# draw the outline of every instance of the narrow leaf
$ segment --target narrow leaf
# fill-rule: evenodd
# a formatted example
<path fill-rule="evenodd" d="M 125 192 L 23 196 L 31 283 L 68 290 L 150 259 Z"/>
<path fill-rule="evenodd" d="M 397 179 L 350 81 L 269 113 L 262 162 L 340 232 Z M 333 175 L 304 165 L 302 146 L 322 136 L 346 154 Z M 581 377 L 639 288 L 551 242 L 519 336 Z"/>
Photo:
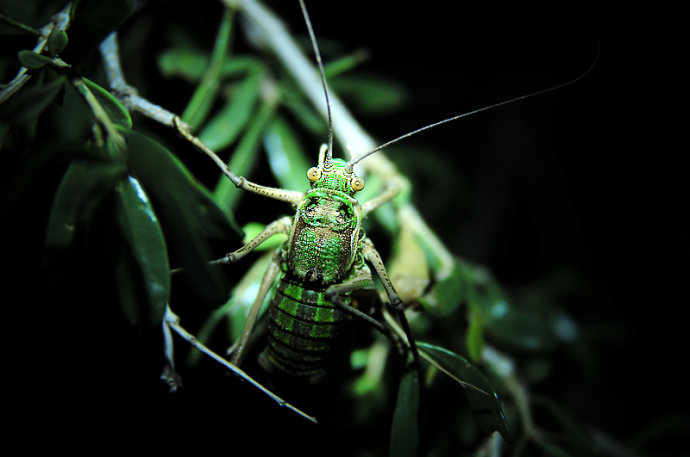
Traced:
<path fill-rule="evenodd" d="M 129 246 L 131 253 L 140 273 L 146 296 L 147 309 L 139 309 L 131 302 L 132 298 L 130 293 L 124 296 L 123 307 L 128 318 L 135 324 L 145 324 L 156 325 L 161 322 L 169 299 L 170 289 L 170 276 L 166 245 L 160 225 L 147 194 L 137 179 L 130 176 L 117 187 L 117 199 L 118 205 L 116 210 L 117 220 L 121 231 Z"/>
<path fill-rule="evenodd" d="M 243 130 L 249 121 L 259 96 L 261 75 L 255 74 L 246 78 L 239 84 L 236 87 L 231 98 L 226 104 L 216 115 L 212 117 L 199 134 L 199 139 L 211 149 L 216 151 L 221 150 L 232 144 Z"/>
<path fill-rule="evenodd" d="M 158 215 L 166 231 L 166 239 L 174 266 L 184 269 L 183 278 L 207 301 L 218 301 L 227 299 L 224 276 L 218 268 L 209 265 L 208 261 L 221 257 L 224 253 L 213 252 L 209 245 L 209 238 L 226 240 L 234 235 L 239 237 L 240 231 L 233 220 L 230 212 L 225 213 L 216 205 L 209 191 L 195 179 L 181 161 L 159 143 L 143 135 L 130 131 L 121 130 L 129 148 L 128 163 L 135 175 L 140 179 L 153 201 Z"/>
<path fill-rule="evenodd" d="M 532 351 L 549 351 L 559 343 L 547 316 L 538 310 L 531 310 L 518 308 L 506 300 L 497 300 L 484 305 L 484 311 L 487 317 L 485 322 L 486 330 L 493 340 L 516 349 Z"/>
<path fill-rule="evenodd" d="M 112 158 L 117 158 L 123 155 L 128 148 L 121 134 L 118 132 L 116 120 L 118 119 L 117 112 L 120 109 L 109 103 L 111 99 L 105 96 L 106 91 L 93 83 L 91 83 L 85 78 L 75 78 L 72 83 L 89 107 L 95 120 L 102 126 L 107 134 L 105 141 L 107 145 L 106 150 L 110 152 Z M 99 139 L 98 144 L 104 143 L 102 139 Z M 95 90 L 91 90 L 92 86 Z"/>
<path fill-rule="evenodd" d="M 484 432 L 489 434 L 497 430 L 508 440 L 509 434 L 506 421 L 497 395 L 489 381 L 478 368 L 456 353 L 441 347 L 421 342 L 416 342 L 420 352 L 427 360 L 444 373 L 461 384 L 476 420 Z"/>
<path fill-rule="evenodd" d="M 388 272 L 390 277 L 393 281 L 397 290 L 404 302 L 411 302 L 423 295 L 430 281 L 428 263 L 418 260 L 424 258 L 424 253 L 411 227 L 406 224 L 400 224 L 398 233 L 395 239 L 392 259 L 389 262 Z"/>
<path fill-rule="evenodd" d="M 128 111 L 109 91 L 92 81 L 86 78 L 81 78 L 89 88 L 108 116 L 112 123 L 127 128 L 132 128 L 132 121 Z"/>
<path fill-rule="evenodd" d="M 255 166 L 258 156 L 258 152 L 261 135 L 267 123 L 273 114 L 276 105 L 268 104 L 264 104 L 253 120 L 234 152 L 229 164 L 229 168 L 239 176 L 249 177 Z M 243 191 L 239 189 L 224 176 L 222 176 L 214 191 L 214 199 L 224 211 L 231 211 L 234 209 L 239 197 Z"/>
<path fill-rule="evenodd" d="M 330 85 L 334 91 L 343 97 L 349 99 L 359 112 L 370 114 L 384 114 L 389 113 L 401 107 L 405 100 L 406 95 L 404 89 L 398 84 L 390 80 L 377 77 L 360 77 L 351 75 L 347 75 L 334 79 Z"/>
<path fill-rule="evenodd" d="M 264 145 L 268 154 L 270 167 L 280 186 L 286 189 L 303 191 L 309 187 L 309 182 L 306 176 L 306 171 L 312 166 L 305 157 L 304 151 L 295 134 L 285 120 L 280 117 L 275 117 L 269 123 L 264 134 Z M 313 154 L 315 164 L 317 155 Z"/>
<path fill-rule="evenodd" d="M 327 130 L 327 126 L 324 120 L 313 108 L 298 97 L 290 97 L 286 95 L 281 101 L 284 106 L 289 109 L 294 118 L 306 129 L 310 132 L 316 135 L 322 135 L 323 138 L 326 138 Z"/>
<path fill-rule="evenodd" d="M 350 54 L 331 61 L 324 65 L 324 71 L 328 80 L 330 80 L 341 74 L 345 73 L 355 68 L 370 58 L 370 53 L 366 50 L 359 50 Z"/>
<path fill-rule="evenodd" d="M 45 245 L 49 248 L 60 249 L 68 247 L 72 241 L 78 223 L 87 221 L 91 209 L 97 205 L 106 193 L 114 189 L 115 185 L 125 173 L 125 167 L 121 164 L 80 161 L 74 160 L 63 176 L 52 205 L 46 231 Z"/>
<path fill-rule="evenodd" d="M 439 279 L 432 289 L 431 294 L 423 303 L 430 312 L 439 317 L 445 317 L 450 315 L 456 311 L 465 298 L 465 285 L 463 282 L 461 273 L 456 262 L 454 262 L 449 274 L 443 278 Z"/>
<path fill-rule="evenodd" d="M 227 7 L 225 9 L 217 35 L 211 61 L 185 110 L 182 115 L 182 120 L 186 122 L 194 129 L 202 123 L 211 109 L 216 97 L 220 85 L 220 81 L 223 62 L 227 55 L 230 42 L 234 13 L 234 9 Z"/>
<path fill-rule="evenodd" d="M 480 360 L 484 345 L 483 334 L 483 319 L 480 314 L 471 312 L 469 318 L 469 322 L 466 337 L 466 344 L 468 352 L 472 360 L 476 361 Z"/>
<path fill-rule="evenodd" d="M 391 434 L 389 454 L 392 457 L 413 457 L 417 455 L 419 437 L 418 422 L 419 388 L 418 371 L 410 366 L 402 376 L 398 392 L 396 406 L 393 417 L 391 429 Z"/>
<path fill-rule="evenodd" d="M 167 77 L 176 76 L 184 77 L 188 82 L 196 83 L 202 78 L 210 60 L 209 56 L 204 54 L 203 51 L 199 51 L 187 48 L 171 48 L 160 53 L 157 58 L 158 67 L 162 74 Z"/>
<path fill-rule="evenodd" d="M 164 76 L 169 77 L 177 76 L 186 80 L 191 83 L 196 83 L 200 81 L 204 74 L 209 64 L 210 58 L 203 50 L 198 50 L 187 47 L 176 47 L 164 51 L 157 56 L 157 64 L 159 69 Z M 257 58 L 246 56 L 234 56 L 230 59 L 224 59 L 220 75 L 223 78 L 240 76 L 256 72 L 262 68 L 262 64 Z"/>

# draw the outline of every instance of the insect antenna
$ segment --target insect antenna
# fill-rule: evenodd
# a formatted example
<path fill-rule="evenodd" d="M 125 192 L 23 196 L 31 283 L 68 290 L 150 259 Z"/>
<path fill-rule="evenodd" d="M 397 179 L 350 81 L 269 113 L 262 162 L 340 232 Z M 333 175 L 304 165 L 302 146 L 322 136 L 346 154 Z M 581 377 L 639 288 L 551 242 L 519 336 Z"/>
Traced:
<path fill-rule="evenodd" d="M 529 93 L 489 105 L 487 105 L 465 113 L 447 118 L 442 120 L 422 127 L 393 139 L 349 161 L 347 166 L 351 167 L 373 154 L 387 147 L 412 136 L 425 131 L 453 121 L 516 102 L 548 93 L 568 86 L 577 82 L 585 77 L 591 72 L 598 62 L 600 51 L 598 47 L 594 61 L 586 71 L 575 78 L 548 88 Z"/>
<path fill-rule="evenodd" d="M 300 0 L 300 4 L 305 21 L 316 58 L 317 64 L 319 70 L 323 88 L 326 102 L 328 133 L 328 148 L 326 152 L 326 155 L 324 163 L 328 169 L 332 162 L 333 132 L 331 114 L 331 109 L 327 84 L 324 68 L 320 52 L 309 16 L 305 5 L 304 0 Z"/>

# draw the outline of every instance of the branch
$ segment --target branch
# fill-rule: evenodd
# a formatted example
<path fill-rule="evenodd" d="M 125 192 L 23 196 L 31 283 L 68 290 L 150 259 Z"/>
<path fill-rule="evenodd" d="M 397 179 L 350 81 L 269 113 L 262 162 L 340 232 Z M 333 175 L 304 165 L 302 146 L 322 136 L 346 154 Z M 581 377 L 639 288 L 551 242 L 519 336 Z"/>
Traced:
<path fill-rule="evenodd" d="M 272 12 L 255 0 L 222 0 L 229 7 L 236 7 L 238 2 L 247 23 L 250 39 L 270 48 L 288 71 L 296 80 L 317 111 L 325 118 L 327 114 L 325 97 L 319 75 L 311 60 L 304 55 L 284 25 Z M 361 127 L 339 98 L 333 92 L 329 94 L 333 125 L 335 136 L 346 150 L 351 158 L 357 157 L 375 148 L 376 144 L 372 137 Z M 407 202 L 398 204 L 398 211 L 405 211 L 405 217 L 414 228 L 414 232 L 422 238 L 429 241 L 430 248 L 443 267 L 436 273 L 441 278 L 450 273 L 452 266 L 452 254 L 433 234 L 415 207 Z M 378 174 L 388 181 L 395 180 L 404 194 L 411 184 L 381 152 L 366 159 L 361 165 L 365 170 Z"/>
<path fill-rule="evenodd" d="M 222 365 L 239 377 L 248 382 L 278 403 L 280 407 L 285 407 L 314 423 L 317 423 L 316 418 L 305 413 L 273 393 L 252 378 L 245 372 L 237 366 L 231 363 L 211 350 L 201 343 L 191 334 L 179 325 L 179 318 L 168 307 L 164 318 L 163 325 L 166 342 L 165 352 L 168 365 L 164 371 L 162 378 L 166 380 L 171 385 L 173 390 L 179 383 L 179 378 L 174 378 L 174 366 L 172 358 L 172 340 L 170 337 L 170 330 L 173 330 L 195 348 Z"/>
<path fill-rule="evenodd" d="M 69 25 L 69 13 L 71 6 L 70 1 L 61 11 L 52 16 L 50 22 L 40 29 L 40 33 L 38 41 L 32 51 L 40 54 L 46 46 L 49 37 L 54 30 L 66 30 Z M 31 74 L 27 73 L 28 69 L 22 66 L 19 70 L 17 74 L 0 93 L 0 105 L 7 100 L 25 84 L 31 78 Z"/>
<path fill-rule="evenodd" d="M 187 131 L 191 130 L 187 124 L 178 119 L 178 125 L 175 124 L 175 119 L 177 115 L 160 106 L 155 104 L 140 96 L 135 88 L 127 83 L 122 70 L 119 53 L 119 49 L 116 32 L 112 32 L 103 41 L 100 46 L 100 50 L 109 85 L 114 94 L 123 105 L 130 111 L 137 111 L 154 120 L 166 126 L 177 128 L 182 128 Z"/>

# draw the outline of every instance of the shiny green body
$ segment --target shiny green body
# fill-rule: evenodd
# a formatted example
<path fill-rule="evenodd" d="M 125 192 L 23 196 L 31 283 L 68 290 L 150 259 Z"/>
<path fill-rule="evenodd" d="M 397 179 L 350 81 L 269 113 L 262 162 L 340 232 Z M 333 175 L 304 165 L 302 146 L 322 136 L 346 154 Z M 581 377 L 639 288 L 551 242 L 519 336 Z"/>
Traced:
<path fill-rule="evenodd" d="M 360 205 L 353 197 L 355 191 L 351 187 L 346 163 L 339 159 L 332 159 L 330 168 L 321 169 L 319 179 L 312 179 L 312 188 L 305 193 L 297 208 L 288 239 L 281 248 L 280 255 L 283 274 L 270 308 L 269 341 L 260 359 L 263 366 L 270 370 L 278 370 L 287 374 L 317 378 L 324 374 L 324 367 L 341 323 L 349 316 L 341 307 L 350 305 L 349 293 L 338 296 L 340 307 L 326 298 L 328 288 L 334 285 L 346 283 L 366 269 L 370 275 L 362 257 L 359 242 L 364 235 L 360 228 L 362 215 Z"/>

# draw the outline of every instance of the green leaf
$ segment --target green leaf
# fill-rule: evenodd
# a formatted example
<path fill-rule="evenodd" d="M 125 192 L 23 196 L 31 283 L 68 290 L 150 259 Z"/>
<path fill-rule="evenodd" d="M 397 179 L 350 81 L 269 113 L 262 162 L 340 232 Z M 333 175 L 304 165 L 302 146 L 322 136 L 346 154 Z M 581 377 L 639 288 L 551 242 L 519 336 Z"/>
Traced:
<path fill-rule="evenodd" d="M 212 251 L 209 244 L 209 238 L 225 240 L 233 236 L 239 238 L 241 232 L 231 217 L 231 213 L 225 213 L 215 204 L 209 191 L 193 177 L 184 165 L 168 150 L 152 139 L 132 131 L 121 130 L 129 148 L 128 163 L 136 177 L 140 179 L 154 203 L 158 216 L 162 221 L 171 258 L 175 267 L 183 268 L 184 272 L 182 276 L 206 301 L 221 301 L 227 298 L 224 274 L 219 269 L 208 264 L 209 261 L 221 257 L 224 253 L 217 253 Z"/>
<path fill-rule="evenodd" d="M 91 83 L 85 78 L 71 80 L 73 85 L 77 91 L 83 98 L 91 111 L 94 119 L 102 127 L 106 134 L 105 139 L 101 134 L 101 129 L 95 129 L 93 134 L 96 134 L 96 142 L 99 146 L 106 145 L 105 149 L 110 155 L 110 157 L 119 159 L 127 152 L 127 146 L 122 136 L 117 129 L 118 124 L 114 122 L 118 118 L 117 114 L 118 108 L 108 102 L 112 101 L 103 92 L 104 90 Z"/>
<path fill-rule="evenodd" d="M 459 383 L 464 389 L 465 394 L 477 422 L 487 435 L 497 430 L 504 438 L 509 439 L 509 434 L 506 421 L 497 395 L 489 381 L 478 368 L 456 353 L 441 347 L 422 342 L 417 342 L 418 349 L 423 357 L 444 373 Z"/>
<path fill-rule="evenodd" d="M 418 241 L 412 228 L 407 224 L 401 224 L 395 238 L 392 257 L 388 263 L 388 272 L 391 279 L 394 283 L 397 291 L 401 298 L 405 302 L 413 302 L 423 295 L 430 282 L 430 273 L 427 263 L 419 260 L 424 257 L 424 252 Z"/>
<path fill-rule="evenodd" d="M 18 52 L 18 58 L 22 66 L 23 66 L 29 69 L 39 69 L 51 62 L 51 58 L 29 50 L 23 50 Z"/>
<path fill-rule="evenodd" d="M 301 125 L 310 132 L 316 135 L 320 135 L 324 138 L 326 138 L 327 130 L 327 125 L 324 119 L 319 114 L 315 112 L 312 106 L 307 104 L 300 98 L 286 94 L 281 100 L 282 104 L 289 109 L 292 114 Z"/>
<path fill-rule="evenodd" d="M 159 69 L 164 76 L 169 77 L 177 76 L 182 78 L 191 83 L 199 83 L 209 65 L 210 58 L 206 51 L 193 49 L 188 47 L 176 47 L 164 51 L 159 54 L 157 58 L 157 64 Z M 241 76 L 259 71 L 263 66 L 259 60 L 255 58 L 246 56 L 232 56 L 232 58 L 226 59 L 223 62 L 220 76 L 224 78 Z"/>
<path fill-rule="evenodd" d="M 92 81 L 86 78 L 81 78 L 89 88 L 108 116 L 112 123 L 130 129 L 132 126 L 132 120 L 128 111 L 109 91 Z"/>
<path fill-rule="evenodd" d="M 276 249 L 287 239 L 287 235 L 282 233 L 271 236 L 254 249 L 254 251 L 263 251 Z M 244 225 L 242 229 L 244 233 L 243 244 L 245 244 L 252 240 L 264 230 L 266 226 L 263 224 L 255 222 L 251 222 Z"/>
<path fill-rule="evenodd" d="M 521 309 L 505 300 L 494 300 L 483 304 L 486 317 L 485 324 L 486 331 L 494 341 L 511 347 L 515 349 L 530 351 L 550 351 L 559 343 L 553 331 L 553 327 L 547 316 L 539 310 Z"/>
<path fill-rule="evenodd" d="M 162 74 L 167 77 L 178 76 L 185 78 L 187 81 L 195 83 L 201 80 L 210 60 L 209 56 L 204 51 L 200 51 L 187 48 L 171 48 L 160 53 L 157 58 L 157 65 Z"/>
<path fill-rule="evenodd" d="M 273 252 L 268 252 L 257 259 L 234 287 L 230 298 L 220 307 L 210 314 L 197 333 L 197 337 L 200 342 L 208 341 L 221 323 L 227 319 L 227 341 L 236 341 L 240 336 L 251 308 L 256 298 L 259 287 L 269 263 L 273 257 Z M 192 351 L 189 355 L 189 361 L 192 365 L 198 362 L 203 355 L 198 351 Z M 265 299 L 260 315 L 262 315 L 273 294 L 270 290 Z"/>
<path fill-rule="evenodd" d="M 389 455 L 392 457 L 413 457 L 417 455 L 417 451 L 419 439 L 418 421 L 419 391 L 418 371 L 413 367 L 409 367 L 402 376 L 398 392 L 396 404 L 392 422 Z"/>
<path fill-rule="evenodd" d="M 210 63 L 186 108 L 181 116 L 182 120 L 195 129 L 202 123 L 211 109 L 216 98 L 220 83 L 222 64 L 227 55 L 230 42 L 234 13 L 234 9 L 225 7 L 220 27 L 218 31 L 212 56 Z"/>
<path fill-rule="evenodd" d="M 279 184 L 283 188 L 293 190 L 306 191 L 310 183 L 306 177 L 307 170 L 312 166 L 305 157 L 303 149 L 298 140 L 296 135 L 288 124 L 282 117 L 276 116 L 269 123 L 264 133 L 264 145 L 268 154 L 270 167 Z"/>
<path fill-rule="evenodd" d="M 215 151 L 221 150 L 232 144 L 248 123 L 250 119 L 259 96 L 260 89 L 261 75 L 257 73 L 249 76 L 236 86 L 232 96 L 222 109 L 212 117 L 199 134 L 199 139 L 210 148 Z"/>
<path fill-rule="evenodd" d="M 133 258 L 137 266 L 145 292 L 147 308 L 143 310 L 134 299 L 130 288 L 123 295 L 122 306 L 127 316 L 133 324 L 141 324 L 158 325 L 162 320 L 170 294 L 170 270 L 168 261 L 166 245 L 160 225 L 147 194 L 144 189 L 136 178 L 130 176 L 117 186 L 117 202 L 116 215 L 119 227 L 128 244 Z"/>
<path fill-rule="evenodd" d="M 67 33 L 63 30 L 58 29 L 54 29 L 51 33 L 48 39 L 47 46 L 51 57 L 54 57 L 58 54 L 64 50 L 68 43 L 68 37 Z"/>
<path fill-rule="evenodd" d="M 398 109 L 404 104 L 406 95 L 404 89 L 398 84 L 391 80 L 378 77 L 369 76 L 363 77 L 359 76 L 347 75 L 335 79 L 330 84 L 334 91 L 344 98 L 348 99 L 357 111 L 366 114 L 386 114 Z"/>
<path fill-rule="evenodd" d="M 54 198 L 47 225 L 45 243 L 46 247 L 54 249 L 65 249 L 71 244 L 77 227 L 80 223 L 88 221 L 93 209 L 97 206 L 105 195 L 114 189 L 116 184 L 125 175 L 125 168 L 123 164 L 75 160 L 69 166 L 62 179 Z"/>
<path fill-rule="evenodd" d="M 428 305 L 427 309 L 440 318 L 451 315 L 465 299 L 465 285 L 462 279 L 462 274 L 457 262 L 454 262 L 449 274 L 442 279 L 438 280 L 431 292 L 433 297 L 433 301 L 428 301 L 422 302 Z"/>
<path fill-rule="evenodd" d="M 370 57 L 370 53 L 365 50 L 359 50 L 345 56 L 330 61 L 324 65 L 324 71 L 327 79 L 330 80 L 340 75 L 349 71 L 358 66 Z"/>
<path fill-rule="evenodd" d="M 273 257 L 273 252 L 267 252 L 256 260 L 247 271 L 246 273 L 233 289 L 232 296 L 227 303 L 227 314 L 230 319 L 228 330 L 228 336 L 231 341 L 236 341 L 240 336 L 243 329 L 248 314 L 257 297 L 257 291 L 259 287 L 267 268 Z M 264 313 L 273 295 L 270 291 L 265 298 L 260 313 L 260 317 Z"/>
<path fill-rule="evenodd" d="M 234 152 L 229 164 L 229 168 L 237 175 L 246 177 L 250 176 L 256 164 L 258 156 L 259 141 L 267 123 L 273 115 L 275 109 L 275 105 L 269 104 L 264 104 L 257 115 L 255 116 Z M 230 211 L 234 208 L 240 196 L 244 191 L 239 189 L 224 176 L 222 176 L 214 191 L 214 199 L 223 210 Z"/>
<path fill-rule="evenodd" d="M 467 350 L 472 360 L 476 361 L 480 360 L 484 345 L 483 334 L 484 324 L 482 315 L 479 313 L 475 313 L 471 312 L 469 318 L 468 328 L 466 336 L 466 342 Z"/>

